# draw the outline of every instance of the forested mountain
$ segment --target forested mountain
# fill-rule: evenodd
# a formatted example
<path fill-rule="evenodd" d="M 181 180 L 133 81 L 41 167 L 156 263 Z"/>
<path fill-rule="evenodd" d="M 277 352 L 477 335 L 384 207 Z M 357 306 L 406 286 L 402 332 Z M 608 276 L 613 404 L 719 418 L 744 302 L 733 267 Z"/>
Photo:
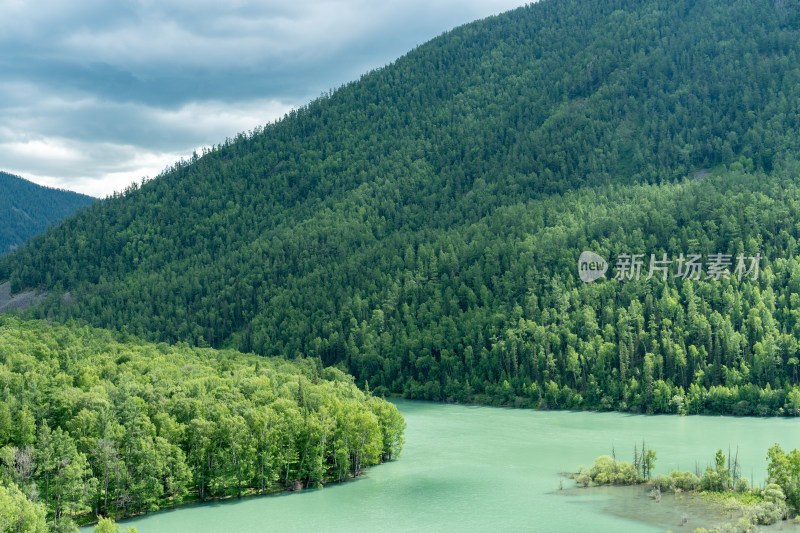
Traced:
<path fill-rule="evenodd" d="M 0 316 L 0 497 L 0 501 L 21 507 L 0 507 L 4 531 L 39 531 L 33 524 L 43 525 L 44 508 L 52 531 L 74 531 L 73 518 L 79 515 L 120 517 L 177 505 L 183 501 L 270 492 L 349 478 L 365 467 L 393 457 L 400 451 L 405 423 L 394 405 L 357 390 L 350 377 L 335 369 L 323 369 L 311 358 L 291 362 L 232 352 L 144 343 L 128 336 L 85 327 L 69 327 Z"/>
<path fill-rule="evenodd" d="M 17 176 L 0 171 L 0 256 L 15 249 L 35 234 L 44 232 L 51 223 L 59 221 L 82 207 L 90 205 L 97 199 L 79 193 L 40 186 Z"/>
<path fill-rule="evenodd" d="M 75 318 L 154 339 L 233 348 L 265 355 L 309 356 L 344 369 L 379 393 L 394 392 L 417 398 L 552 407 L 646 410 L 651 412 L 800 413 L 797 336 L 800 332 L 800 265 L 798 259 L 800 192 L 800 4 L 795 0 L 546 0 L 456 29 L 271 124 L 237 136 L 146 183 L 89 208 L 0 261 L 0 279 L 10 279 L 14 290 L 44 287 L 51 293 L 31 314 L 56 319 Z M 761 257 L 758 279 L 728 277 L 692 280 L 675 277 L 680 254 L 730 254 L 734 275 L 738 257 Z M 614 261 L 625 253 L 661 258 L 677 260 L 668 279 L 613 280 Z M 591 284 L 579 280 L 578 257 L 590 249 L 613 263 L 608 276 Z"/>

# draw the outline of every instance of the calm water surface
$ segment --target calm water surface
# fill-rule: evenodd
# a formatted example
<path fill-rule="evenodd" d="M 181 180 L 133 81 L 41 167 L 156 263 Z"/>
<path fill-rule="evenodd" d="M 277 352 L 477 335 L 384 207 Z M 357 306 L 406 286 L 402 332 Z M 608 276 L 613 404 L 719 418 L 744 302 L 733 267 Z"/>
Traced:
<path fill-rule="evenodd" d="M 613 413 L 553 412 L 448 405 L 400 400 L 395 402 L 407 420 L 406 443 L 401 459 L 375 468 L 356 481 L 298 493 L 196 505 L 123 522 L 123 527 L 135 526 L 140 533 L 314 531 L 350 532 L 453 531 L 554 531 L 629 532 L 682 530 L 666 515 L 661 519 L 647 508 L 655 504 L 642 497 L 638 504 L 657 526 L 628 518 L 634 512 L 614 513 L 620 503 L 610 494 L 596 493 L 574 496 L 560 491 L 560 472 L 591 464 L 595 457 L 615 450 L 618 459 L 631 461 L 634 444 L 644 441 L 658 453 L 656 472 L 667 472 L 676 468 L 692 470 L 710 463 L 717 448 L 738 450 L 744 476 L 761 483 L 765 479 L 767 448 L 777 441 L 786 449 L 800 447 L 800 420 L 715 417 L 642 416 Z"/>

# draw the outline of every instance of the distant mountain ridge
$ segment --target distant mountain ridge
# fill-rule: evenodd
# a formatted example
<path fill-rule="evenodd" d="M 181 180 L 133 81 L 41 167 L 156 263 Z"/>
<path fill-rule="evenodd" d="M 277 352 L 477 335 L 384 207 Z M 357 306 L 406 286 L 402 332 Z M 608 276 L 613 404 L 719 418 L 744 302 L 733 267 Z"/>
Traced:
<path fill-rule="evenodd" d="M 409 52 L 406 56 L 288 114 L 284 119 L 230 140 L 82 212 L 0 260 L 0 280 L 10 280 L 14 292 L 43 287 L 49 294 L 29 312 L 39 317 L 80 320 L 158 340 L 179 341 L 291 358 L 306 355 L 343 368 L 376 393 L 400 393 L 417 398 L 546 407 L 752 414 L 800 414 L 800 142 L 800 3 L 796 0 L 543 0 L 509 12 L 457 28 Z M 764 257 L 759 280 L 719 279 L 579 280 L 578 258 L 588 250 L 614 264 L 622 254 L 677 258 L 689 254 Z"/>
<path fill-rule="evenodd" d="M 96 198 L 74 192 L 41 186 L 12 174 L 0 171 L 0 255 L 13 251 L 34 235 L 44 232 L 51 223 L 58 221 L 72 214 L 78 209 L 89 205 L 96 201 Z"/>

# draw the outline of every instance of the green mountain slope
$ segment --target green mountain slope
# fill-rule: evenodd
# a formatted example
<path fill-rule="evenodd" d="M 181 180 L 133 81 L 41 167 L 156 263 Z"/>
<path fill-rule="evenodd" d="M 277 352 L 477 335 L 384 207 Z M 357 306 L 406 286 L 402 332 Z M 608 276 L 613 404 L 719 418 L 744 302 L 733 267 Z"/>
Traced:
<path fill-rule="evenodd" d="M 44 285 L 52 294 L 34 313 L 55 318 L 79 317 L 99 326 L 128 330 L 154 339 L 233 347 L 262 354 L 308 355 L 343 367 L 371 387 L 416 397 L 555 407 L 591 407 L 676 412 L 794 412 L 792 388 L 797 382 L 793 275 L 799 227 L 795 224 L 800 120 L 799 5 L 797 1 L 545 1 L 456 29 L 273 124 L 233 139 L 141 186 L 101 203 L 0 261 L 0 278 L 10 279 L 15 290 Z M 620 254 L 762 254 L 761 280 L 643 281 L 582 283 L 578 278 L 577 257 L 588 248 L 612 261 Z"/>
<path fill-rule="evenodd" d="M 82 207 L 90 205 L 97 199 L 82 194 L 40 186 L 14 175 L 0 171 L 0 256 L 15 249 L 35 234 L 42 233 L 52 223 L 61 220 Z"/>

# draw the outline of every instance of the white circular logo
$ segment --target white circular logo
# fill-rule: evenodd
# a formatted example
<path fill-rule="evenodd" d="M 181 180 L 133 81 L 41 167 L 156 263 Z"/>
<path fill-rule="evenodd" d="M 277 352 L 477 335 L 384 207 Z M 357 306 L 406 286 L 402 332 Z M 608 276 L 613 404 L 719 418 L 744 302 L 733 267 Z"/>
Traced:
<path fill-rule="evenodd" d="M 583 251 L 580 256 L 578 262 L 580 279 L 587 283 L 592 282 L 604 276 L 608 268 L 608 264 L 602 257 L 595 253 L 590 251 Z"/>

